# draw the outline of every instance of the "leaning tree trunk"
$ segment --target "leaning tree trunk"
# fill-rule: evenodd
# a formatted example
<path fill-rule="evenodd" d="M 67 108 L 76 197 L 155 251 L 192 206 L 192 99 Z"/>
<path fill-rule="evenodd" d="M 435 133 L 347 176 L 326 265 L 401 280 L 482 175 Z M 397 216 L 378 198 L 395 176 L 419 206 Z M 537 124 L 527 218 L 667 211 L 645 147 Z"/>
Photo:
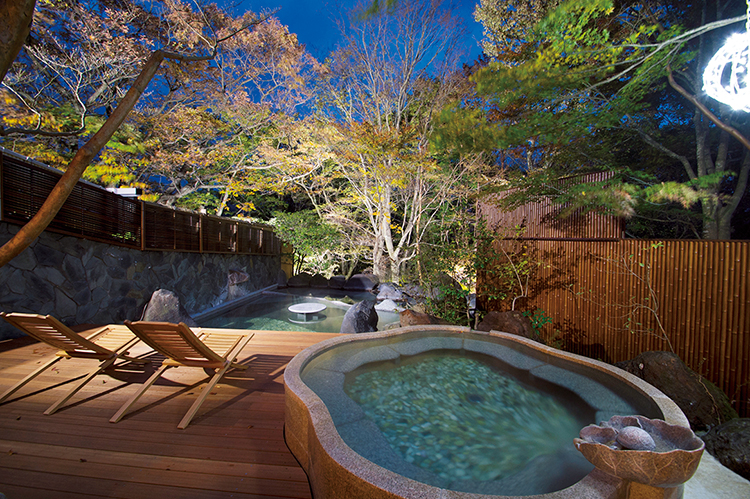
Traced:
<path fill-rule="evenodd" d="M 149 58 L 133 84 L 117 107 L 98 132 L 82 147 L 78 151 L 69 164 L 67 169 L 53 189 L 39 210 L 30 221 L 25 224 L 13 238 L 0 247 L 0 267 L 4 266 L 25 249 L 47 228 L 65 202 L 85 170 L 92 160 L 106 144 L 134 107 L 145 89 L 156 73 L 162 61 L 167 58 L 183 61 L 203 61 L 215 58 L 215 52 L 209 56 L 190 56 L 157 50 Z"/>

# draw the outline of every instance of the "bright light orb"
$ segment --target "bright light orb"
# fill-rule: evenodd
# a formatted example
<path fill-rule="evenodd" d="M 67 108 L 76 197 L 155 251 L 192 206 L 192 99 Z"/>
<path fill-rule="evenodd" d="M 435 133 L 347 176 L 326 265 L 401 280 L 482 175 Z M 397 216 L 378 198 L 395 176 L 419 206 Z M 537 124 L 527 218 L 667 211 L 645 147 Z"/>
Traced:
<path fill-rule="evenodd" d="M 750 32 L 733 34 L 729 39 L 712 58 L 709 62 L 704 72 L 703 79 L 704 85 L 703 90 L 711 97 L 730 106 L 734 109 L 750 112 L 750 78 L 748 74 L 750 67 Z"/>

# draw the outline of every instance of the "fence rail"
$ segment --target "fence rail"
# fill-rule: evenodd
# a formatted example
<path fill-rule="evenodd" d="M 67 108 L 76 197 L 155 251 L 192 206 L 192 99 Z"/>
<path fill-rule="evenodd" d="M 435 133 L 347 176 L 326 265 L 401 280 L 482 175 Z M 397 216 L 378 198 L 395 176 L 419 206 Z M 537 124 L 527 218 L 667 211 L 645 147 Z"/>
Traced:
<path fill-rule="evenodd" d="M 750 253 L 750 241 L 652 240 L 611 239 L 610 226 L 603 225 L 600 230 L 586 233 L 592 239 L 576 240 L 533 238 L 517 241 L 496 241 L 510 251 L 519 245 L 526 246 L 528 261 L 539 263 L 531 277 L 530 295 L 521 306 L 526 309 L 541 309 L 554 320 L 543 328 L 545 341 L 556 343 L 566 350 L 610 362 L 626 360 L 646 351 L 672 349 L 692 368 L 724 390 L 742 417 L 750 417 Z M 479 275 L 478 300 L 488 311 L 509 309 L 509 303 L 487 302 L 488 287 L 493 286 L 490 277 Z M 496 245 L 496 265 L 502 265 L 508 260 Z M 533 221 L 533 208 L 524 215 Z M 503 214 L 493 214 L 495 220 L 503 220 Z"/>
<path fill-rule="evenodd" d="M 281 253 L 281 242 L 275 235 L 272 228 L 229 219 L 173 209 L 120 196 L 87 182 L 80 181 L 77 185 L 47 230 L 92 240 L 144 250 L 216 253 L 277 255 Z M 5 150 L 0 150 L 0 220 L 23 225 L 34 216 L 47 198 L 61 176 L 60 172 Z"/>

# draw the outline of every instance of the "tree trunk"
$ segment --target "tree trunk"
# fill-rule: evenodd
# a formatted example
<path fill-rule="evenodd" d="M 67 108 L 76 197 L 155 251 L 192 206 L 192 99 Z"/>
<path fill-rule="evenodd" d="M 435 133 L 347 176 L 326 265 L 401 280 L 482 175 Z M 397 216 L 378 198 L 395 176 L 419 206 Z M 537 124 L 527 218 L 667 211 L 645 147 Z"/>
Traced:
<path fill-rule="evenodd" d="M 701 203 L 703 228 L 702 229 L 702 239 L 720 239 L 719 234 L 719 204 L 717 199 L 712 198 L 710 199 L 704 199 Z"/>
<path fill-rule="evenodd" d="M 71 161 L 67 169 L 49 195 L 40 209 L 29 222 L 24 225 L 14 237 L 0 248 L 0 267 L 4 266 L 25 249 L 43 232 L 56 215 L 67 199 L 70 193 L 91 161 L 106 144 L 128 115 L 155 74 L 165 56 L 164 51 L 155 51 L 148 60 L 134 83 L 111 116 L 94 136 L 82 147 L 78 151 Z"/>
<path fill-rule="evenodd" d="M 0 82 L 2 82 L 8 70 L 23 46 L 29 34 L 33 19 L 33 14 L 35 6 L 35 0 L 0 0 Z"/>
<path fill-rule="evenodd" d="M 390 265 L 388 255 L 388 249 L 391 236 L 390 218 L 391 208 L 390 187 L 380 182 L 377 203 L 377 216 L 375 217 L 374 230 L 375 239 L 373 249 L 373 273 L 379 278 L 381 282 L 388 282 L 390 279 Z"/>

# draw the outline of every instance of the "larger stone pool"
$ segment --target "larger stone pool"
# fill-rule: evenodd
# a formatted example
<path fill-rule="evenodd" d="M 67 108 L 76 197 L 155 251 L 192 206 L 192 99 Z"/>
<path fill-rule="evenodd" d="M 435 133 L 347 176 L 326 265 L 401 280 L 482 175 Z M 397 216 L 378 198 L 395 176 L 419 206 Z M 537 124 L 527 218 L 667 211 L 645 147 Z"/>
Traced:
<path fill-rule="evenodd" d="M 505 333 L 482 333 L 462 328 L 429 326 L 343 337 L 321 342 L 298 355 L 286 368 L 286 437 L 288 445 L 308 474 L 315 496 L 331 498 L 428 497 L 520 496 L 617 498 L 618 480 L 596 470 L 574 449 L 573 440 L 584 426 L 618 415 L 639 414 L 677 424 L 688 424 L 676 405 L 651 386 L 608 365 L 566 353 Z"/>

